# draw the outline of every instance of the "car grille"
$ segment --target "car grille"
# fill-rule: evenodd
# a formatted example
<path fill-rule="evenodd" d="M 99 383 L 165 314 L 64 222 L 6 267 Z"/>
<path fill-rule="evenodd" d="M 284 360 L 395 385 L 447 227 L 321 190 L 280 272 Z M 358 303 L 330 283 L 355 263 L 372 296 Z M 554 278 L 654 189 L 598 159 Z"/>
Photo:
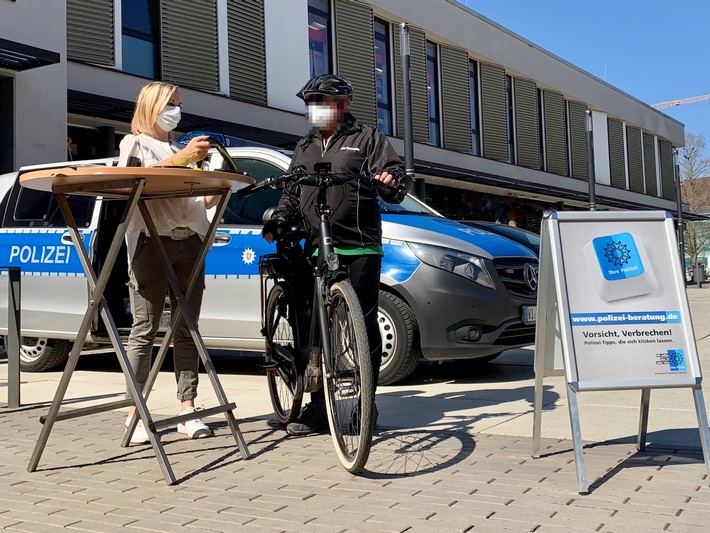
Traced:
<path fill-rule="evenodd" d="M 535 325 L 515 324 L 504 329 L 496 341 L 496 344 L 505 345 L 518 345 L 533 344 L 535 341 Z"/>
<path fill-rule="evenodd" d="M 508 259 L 500 259 L 494 260 L 494 267 L 500 279 L 511 294 L 528 298 L 536 298 L 537 294 L 539 263 L 537 259 L 525 259 L 512 258 Z"/>

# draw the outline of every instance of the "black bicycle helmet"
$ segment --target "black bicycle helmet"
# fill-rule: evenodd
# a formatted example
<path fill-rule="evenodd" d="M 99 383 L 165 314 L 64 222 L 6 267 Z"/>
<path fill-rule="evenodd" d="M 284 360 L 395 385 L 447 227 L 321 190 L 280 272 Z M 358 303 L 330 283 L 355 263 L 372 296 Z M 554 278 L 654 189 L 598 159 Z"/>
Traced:
<path fill-rule="evenodd" d="M 345 78 L 331 74 L 326 74 L 311 78 L 297 94 L 298 97 L 307 102 L 308 97 L 315 94 L 334 96 L 347 96 L 351 102 L 353 99 L 353 88 L 351 83 Z"/>

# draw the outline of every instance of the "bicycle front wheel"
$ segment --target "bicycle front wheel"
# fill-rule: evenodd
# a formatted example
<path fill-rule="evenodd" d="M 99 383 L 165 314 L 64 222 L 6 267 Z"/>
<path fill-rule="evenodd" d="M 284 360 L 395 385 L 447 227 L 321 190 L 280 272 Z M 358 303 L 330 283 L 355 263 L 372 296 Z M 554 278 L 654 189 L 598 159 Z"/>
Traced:
<path fill-rule="evenodd" d="M 364 468 L 370 453 L 373 432 L 374 386 L 371 359 L 364 318 L 358 298 L 349 281 L 345 280 L 331 285 L 331 299 L 328 310 L 330 345 L 331 354 L 323 354 L 323 370 L 327 410 L 332 437 L 337 455 L 343 466 L 351 473 L 356 473 Z"/>
<path fill-rule="evenodd" d="M 275 415 L 280 423 L 285 425 L 295 420 L 299 413 L 301 407 L 303 394 L 303 381 L 298 369 L 296 361 L 298 348 L 295 341 L 294 328 L 293 306 L 290 289 L 285 284 L 277 283 L 271 290 L 268 297 L 266 308 L 265 335 L 266 339 L 265 356 L 268 385 L 271 401 Z"/>

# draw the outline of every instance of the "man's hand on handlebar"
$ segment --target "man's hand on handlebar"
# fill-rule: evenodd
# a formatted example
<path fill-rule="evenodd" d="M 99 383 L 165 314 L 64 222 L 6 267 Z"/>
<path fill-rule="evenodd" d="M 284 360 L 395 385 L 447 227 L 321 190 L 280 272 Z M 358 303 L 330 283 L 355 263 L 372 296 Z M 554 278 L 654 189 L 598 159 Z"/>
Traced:
<path fill-rule="evenodd" d="M 372 179 L 382 182 L 382 183 L 391 187 L 395 187 L 398 185 L 398 181 L 393 175 L 386 171 L 384 171 L 373 175 Z"/>

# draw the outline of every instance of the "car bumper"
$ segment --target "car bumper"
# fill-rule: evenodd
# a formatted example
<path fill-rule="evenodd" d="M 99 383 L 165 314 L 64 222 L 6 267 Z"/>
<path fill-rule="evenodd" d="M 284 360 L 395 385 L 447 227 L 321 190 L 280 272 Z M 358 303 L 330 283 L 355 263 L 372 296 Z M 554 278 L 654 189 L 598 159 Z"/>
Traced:
<path fill-rule="evenodd" d="M 409 280 L 396 288 L 412 308 L 418 320 L 422 353 L 425 358 L 433 360 L 483 357 L 509 349 L 534 344 L 535 324 L 524 324 L 522 320 L 522 306 L 535 305 L 536 299 L 515 298 L 501 285 L 498 290 L 489 289 L 460 276 L 422 264 Z"/>

